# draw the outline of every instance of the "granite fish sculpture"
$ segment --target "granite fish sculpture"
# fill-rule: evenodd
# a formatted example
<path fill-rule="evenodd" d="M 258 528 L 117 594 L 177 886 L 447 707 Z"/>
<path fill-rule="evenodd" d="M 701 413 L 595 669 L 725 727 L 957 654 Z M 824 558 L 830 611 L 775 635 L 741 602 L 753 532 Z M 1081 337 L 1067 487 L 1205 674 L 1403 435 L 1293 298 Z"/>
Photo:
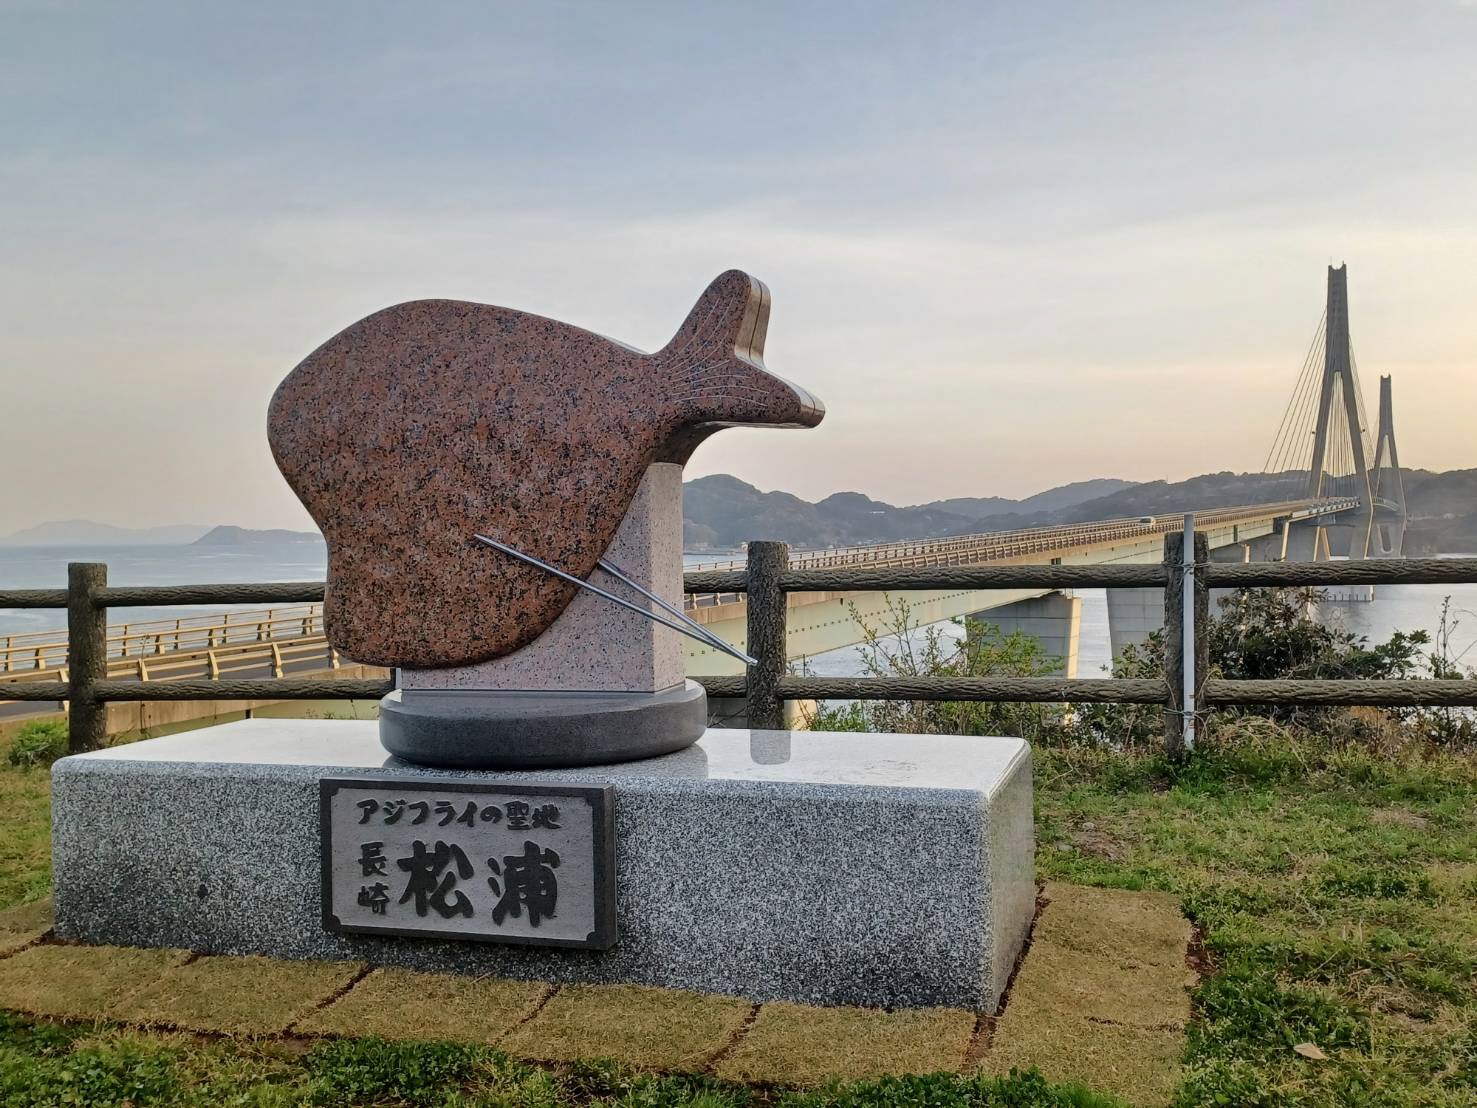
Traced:
<path fill-rule="evenodd" d="M 488 534 L 585 580 L 614 537 L 647 467 L 656 462 L 685 463 L 698 444 L 722 426 L 810 427 L 819 423 L 825 410 L 813 396 L 767 371 L 761 359 L 771 298 L 764 284 L 734 269 L 710 284 L 672 340 L 652 355 L 563 322 L 507 308 L 452 300 L 413 301 L 377 311 L 328 340 L 285 377 L 269 405 L 268 436 L 278 467 L 325 535 L 328 549 L 328 581 L 324 610 L 328 638 L 342 653 L 361 663 L 412 668 L 466 665 L 503 656 L 536 639 L 571 602 L 577 587 L 475 542 L 474 533 Z"/>

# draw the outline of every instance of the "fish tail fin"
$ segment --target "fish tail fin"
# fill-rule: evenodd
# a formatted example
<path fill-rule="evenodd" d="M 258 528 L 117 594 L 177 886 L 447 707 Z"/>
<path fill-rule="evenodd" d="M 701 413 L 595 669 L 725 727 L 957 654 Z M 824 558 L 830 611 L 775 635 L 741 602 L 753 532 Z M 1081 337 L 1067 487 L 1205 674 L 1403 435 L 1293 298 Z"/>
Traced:
<path fill-rule="evenodd" d="M 825 409 L 813 395 L 767 371 L 762 359 L 770 305 L 768 287 L 743 272 L 731 269 L 710 284 L 670 343 L 656 356 L 672 387 L 671 401 L 681 415 L 681 426 L 669 440 L 662 460 L 685 463 L 695 446 L 720 426 L 752 425 L 807 427 L 819 424 Z"/>
<path fill-rule="evenodd" d="M 714 280 L 701 296 L 674 337 L 661 352 L 666 356 L 702 353 L 708 356 L 733 357 L 761 367 L 770 306 L 770 292 L 762 282 L 739 270 L 729 270 Z"/>

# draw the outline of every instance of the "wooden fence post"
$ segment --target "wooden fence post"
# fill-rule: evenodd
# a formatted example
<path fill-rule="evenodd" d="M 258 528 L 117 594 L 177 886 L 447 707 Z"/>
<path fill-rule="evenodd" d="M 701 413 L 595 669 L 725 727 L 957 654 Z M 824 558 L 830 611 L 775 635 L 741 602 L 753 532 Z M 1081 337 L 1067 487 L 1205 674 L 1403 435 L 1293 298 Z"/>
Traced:
<path fill-rule="evenodd" d="M 94 682 L 107 678 L 107 610 L 97 602 L 98 592 L 107 585 L 107 568 L 105 564 L 89 563 L 68 563 L 68 666 L 70 681 L 69 752 L 79 753 L 100 748 L 106 741 L 106 704 L 97 700 L 93 693 Z"/>
<path fill-rule="evenodd" d="M 784 703 L 775 695 L 777 682 L 785 673 L 787 661 L 786 638 L 786 595 L 780 587 L 780 576 L 788 567 L 788 548 L 783 542 L 753 541 L 747 546 L 747 652 L 759 662 L 747 669 L 746 706 L 747 725 L 751 728 L 783 729 L 784 725 Z"/>
<path fill-rule="evenodd" d="M 1182 567 L 1183 535 L 1171 532 L 1163 535 L 1163 563 L 1166 579 L 1163 595 L 1164 670 L 1166 685 L 1166 704 L 1164 712 L 1164 730 L 1165 752 L 1172 758 L 1184 754 L 1183 683 L 1183 586 Z"/>
<path fill-rule="evenodd" d="M 1195 571 L 1193 580 L 1194 594 L 1195 662 L 1195 711 L 1199 720 L 1203 720 L 1208 707 L 1206 699 L 1206 684 L 1209 674 L 1209 640 L 1210 594 L 1205 568 L 1211 560 L 1207 535 L 1196 531 L 1194 538 L 1194 557 Z"/>
<path fill-rule="evenodd" d="M 1165 717 L 1165 751 L 1172 757 L 1182 756 L 1186 751 L 1184 684 L 1183 535 L 1178 533 L 1165 533 L 1163 561 L 1166 573 L 1164 608 L 1165 677 L 1167 686 Z M 1203 568 L 1209 559 L 1208 537 L 1197 532 L 1193 537 L 1194 572 L 1192 582 L 1194 667 L 1195 671 L 1195 698 L 1191 709 L 1199 719 L 1206 707 L 1204 691 L 1208 667 L 1208 648 L 1209 592 Z"/>

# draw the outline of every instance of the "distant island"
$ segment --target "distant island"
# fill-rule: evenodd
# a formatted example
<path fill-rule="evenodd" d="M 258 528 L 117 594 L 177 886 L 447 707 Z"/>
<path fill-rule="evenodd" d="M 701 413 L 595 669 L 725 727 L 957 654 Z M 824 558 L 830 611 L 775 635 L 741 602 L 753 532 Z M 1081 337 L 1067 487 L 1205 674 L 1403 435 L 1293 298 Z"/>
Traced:
<path fill-rule="evenodd" d="M 74 546 L 180 545 L 195 542 L 209 530 L 209 526 L 188 524 L 139 528 L 118 526 L 87 520 L 64 520 L 46 522 L 0 537 L 0 546 L 26 547 Z"/>
<path fill-rule="evenodd" d="M 224 525 L 215 527 L 193 542 L 193 546 L 229 546 L 301 543 L 314 543 L 321 544 L 324 540 L 319 532 L 304 532 L 282 529 L 250 529 L 234 526 Z"/>

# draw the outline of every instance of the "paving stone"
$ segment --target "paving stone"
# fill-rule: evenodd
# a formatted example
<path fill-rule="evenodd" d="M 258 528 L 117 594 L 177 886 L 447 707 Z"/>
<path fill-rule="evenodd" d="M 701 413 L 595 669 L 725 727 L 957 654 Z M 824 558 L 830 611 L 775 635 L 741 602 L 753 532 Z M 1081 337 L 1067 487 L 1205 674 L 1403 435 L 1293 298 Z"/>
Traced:
<path fill-rule="evenodd" d="M 550 1061 L 602 1058 L 658 1070 L 699 1070 L 732 1039 L 752 1010 L 750 1002 L 730 997 L 635 985 L 573 985 L 559 989 L 529 1022 L 521 1026 L 499 1045 L 508 1052 L 526 1058 Z"/>
<path fill-rule="evenodd" d="M 1008 1011 L 1018 1006 L 1040 1007 L 1063 1015 L 1145 1028 L 1183 1029 L 1190 1017 L 1190 999 L 1183 967 L 1137 966 L 1129 969 L 1100 955 L 1084 953 L 1038 939 L 1032 946 L 1012 988 Z"/>
<path fill-rule="evenodd" d="M 188 952 L 168 949 L 142 949 L 108 946 L 43 945 L 22 951 L 0 961 L 0 1006 L 33 1014 L 72 1019 L 94 1019 L 102 1017 L 110 1007 L 141 988 L 148 986 L 189 957 Z"/>
<path fill-rule="evenodd" d="M 378 968 L 330 1005 L 313 1012 L 296 1024 L 293 1030 L 310 1034 L 373 1035 L 391 1039 L 441 1040 L 486 1043 L 496 1041 L 529 1014 L 550 989 L 545 983 L 415 972 L 396 968 Z"/>
<path fill-rule="evenodd" d="M 1082 952 L 1105 957 L 1120 965 L 1141 964 L 1182 969 L 1192 928 L 1175 896 L 1165 893 L 1092 888 L 1050 882 L 1045 889 L 1047 904 L 1036 924 L 1033 940 L 1050 942 Z"/>
<path fill-rule="evenodd" d="M 1166 894 L 1101 890 L 1051 883 L 1046 891 L 1047 901 L 984 1060 L 984 1069 L 997 1074 L 1036 1067 L 1051 1081 L 1077 1081 L 1099 1090 L 1119 1095 L 1135 1105 L 1167 1105 L 1177 1080 L 1190 1008 L 1185 958 L 1191 931 L 1175 898 Z"/>
<path fill-rule="evenodd" d="M 975 1013 L 959 1009 L 914 1009 L 891 1012 L 860 1008 L 821 1008 L 774 1001 L 763 1006 L 750 1029 L 716 1066 L 719 1077 L 747 1083 L 806 1086 L 821 1084 L 831 1079 L 854 1080 L 906 1073 L 917 1074 L 957 1070 L 963 1063 L 977 1020 Z"/>
<path fill-rule="evenodd" d="M 983 1066 L 994 1075 L 1036 1067 L 1050 1082 L 1076 1081 L 1096 1091 L 1114 1094 L 1141 1108 L 1155 1108 L 1168 1104 L 1180 1075 L 1179 1061 L 1184 1047 L 1184 1035 L 1179 1031 L 1150 1030 L 1077 1018 L 1062 1018 L 1053 1013 L 1017 1013 L 1014 996 L 1008 1011 L 999 1023 Z"/>
<path fill-rule="evenodd" d="M 185 965 L 175 966 L 156 980 L 112 1006 L 109 1016 L 125 1021 L 200 1031 L 253 1034 L 279 1034 L 346 986 L 362 968 L 360 964 L 282 961 L 254 956 L 207 956 Z"/>

